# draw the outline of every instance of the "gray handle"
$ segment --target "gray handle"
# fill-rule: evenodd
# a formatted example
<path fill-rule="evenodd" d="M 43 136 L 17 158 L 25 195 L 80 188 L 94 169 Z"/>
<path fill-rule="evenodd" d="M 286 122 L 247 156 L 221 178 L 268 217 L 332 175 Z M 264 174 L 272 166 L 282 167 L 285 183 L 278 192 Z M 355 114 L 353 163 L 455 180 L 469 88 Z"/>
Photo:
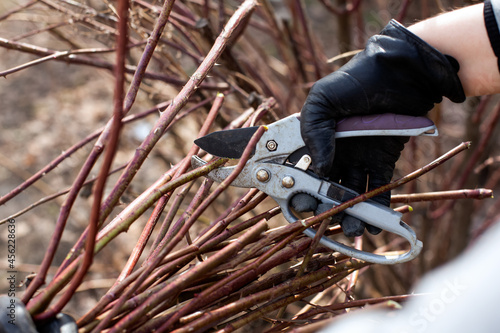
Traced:
<path fill-rule="evenodd" d="M 381 264 L 397 264 L 412 260 L 419 254 L 422 248 L 422 242 L 418 240 L 414 231 L 405 223 L 401 219 L 402 214 L 380 204 L 373 202 L 361 202 L 345 210 L 346 213 L 359 219 L 364 222 L 400 236 L 407 240 L 410 245 L 410 249 L 406 253 L 398 255 L 380 255 L 358 250 L 323 236 L 320 241 L 321 244 L 333 250 L 355 258 L 369 262 Z M 331 186 L 348 191 L 352 193 L 353 191 L 337 184 L 332 185 L 331 183 L 317 178 L 311 177 L 302 171 L 297 169 L 281 165 L 271 165 L 270 172 L 273 176 L 265 184 L 267 188 L 273 188 L 273 198 L 280 206 L 285 219 L 290 223 L 301 220 L 295 216 L 290 207 L 290 199 L 297 193 L 306 193 L 316 198 L 322 202 L 338 206 L 340 202 L 327 195 Z M 293 188 L 283 188 L 281 179 L 287 176 L 294 178 L 294 184 Z M 312 229 L 307 229 L 303 232 L 310 237 L 314 237 L 317 232 Z M 260 184 L 253 184 L 258 188 Z"/>

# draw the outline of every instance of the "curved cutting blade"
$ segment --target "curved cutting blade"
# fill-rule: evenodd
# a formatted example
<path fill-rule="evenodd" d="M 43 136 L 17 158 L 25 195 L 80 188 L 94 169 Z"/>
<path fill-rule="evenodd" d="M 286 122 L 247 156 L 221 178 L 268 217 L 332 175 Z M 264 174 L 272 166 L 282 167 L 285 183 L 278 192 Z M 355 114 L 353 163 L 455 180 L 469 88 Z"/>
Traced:
<path fill-rule="evenodd" d="M 244 151 L 251 138 L 258 128 L 258 126 L 245 128 L 219 131 L 209 134 L 194 141 L 196 145 L 212 155 L 225 158 L 240 159 Z"/>

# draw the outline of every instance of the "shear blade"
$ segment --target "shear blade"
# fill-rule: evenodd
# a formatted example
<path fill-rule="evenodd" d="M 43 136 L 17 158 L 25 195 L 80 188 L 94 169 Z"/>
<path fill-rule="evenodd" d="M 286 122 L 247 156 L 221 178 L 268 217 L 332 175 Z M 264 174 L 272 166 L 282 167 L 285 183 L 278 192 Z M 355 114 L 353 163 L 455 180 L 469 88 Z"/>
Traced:
<path fill-rule="evenodd" d="M 242 128 L 240 129 L 224 130 L 212 133 L 198 139 L 193 142 L 201 148 L 212 155 L 219 157 L 235 159 L 240 159 L 251 138 L 258 128 L 257 126 L 255 127 Z"/>

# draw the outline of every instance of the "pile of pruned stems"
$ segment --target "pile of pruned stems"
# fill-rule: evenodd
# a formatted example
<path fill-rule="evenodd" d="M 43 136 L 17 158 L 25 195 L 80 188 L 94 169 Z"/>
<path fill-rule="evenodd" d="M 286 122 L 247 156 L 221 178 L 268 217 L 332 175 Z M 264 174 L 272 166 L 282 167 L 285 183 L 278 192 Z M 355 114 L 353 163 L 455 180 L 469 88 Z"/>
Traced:
<path fill-rule="evenodd" d="M 329 225 L 329 217 L 354 204 L 413 180 L 470 145 L 464 143 L 427 166 L 382 188 L 369 192 L 318 216 L 272 229 L 267 222 L 281 213 L 279 207 L 258 210 L 266 195 L 253 188 L 238 198 L 207 226 L 199 224 L 198 219 L 236 177 L 265 128 L 261 126 L 252 139 L 233 174 L 219 185 L 202 176 L 225 163 L 226 159 L 206 156 L 207 164 L 195 170 L 190 168 L 191 155 L 203 153 L 194 145 L 184 158 L 175 165 L 114 217 L 111 213 L 160 138 L 180 119 L 202 113 L 204 121 L 199 132 L 200 137 L 217 128 L 238 128 L 271 121 L 298 110 L 310 84 L 331 70 L 309 29 L 309 23 L 302 2 L 298 0 L 284 3 L 291 17 L 280 19 L 269 0 L 221 1 L 172 1 L 120 0 L 115 4 L 106 2 L 105 9 L 97 9 L 76 1 L 56 0 L 40 0 L 26 3 L 1 17 L 1 21 L 19 12 L 42 9 L 59 15 L 62 21 L 10 40 L 0 38 L 1 47 L 37 55 L 38 59 L 3 72 L 3 77 L 47 61 L 59 61 L 112 71 L 115 77 L 114 110 L 107 125 L 68 149 L 33 176 L 0 199 L 0 205 L 13 199 L 83 146 L 94 142 L 93 147 L 70 188 L 27 208 L 32 208 L 63 194 L 65 198 L 55 225 L 54 232 L 39 270 L 26 289 L 22 299 L 35 320 L 45 320 L 62 311 L 86 276 L 95 255 L 122 233 L 151 207 L 152 212 L 135 247 L 113 286 L 105 292 L 90 311 L 77 320 L 82 332 L 148 332 L 152 331 L 199 332 L 208 330 L 233 331 L 259 320 L 269 323 L 267 330 L 273 332 L 299 327 L 312 330 L 346 309 L 393 300 L 402 301 L 415 296 L 403 295 L 353 300 L 352 294 L 360 269 L 370 264 L 332 252 L 318 244 L 318 240 L 305 237 L 301 232 L 307 227 L 320 227 L 319 235 L 340 233 L 340 227 Z M 71 250 L 51 281 L 46 278 L 77 196 L 87 184 L 93 184 L 93 204 L 88 227 Z M 108 35 L 108 48 L 85 48 L 57 51 L 21 42 L 20 39 L 45 32 L 61 31 L 65 27 L 74 27 Z M 118 147 L 122 127 L 159 110 L 162 112 L 153 127 L 125 166 L 113 166 L 113 159 Z M 180 89 L 176 95 L 145 112 L 128 115 L 144 82 L 163 81 Z M 439 193 L 429 198 L 489 197 L 492 193 L 485 190 Z M 334 8 L 325 1 L 319 1 L 336 15 L 346 15 L 357 10 L 360 0 L 345 9 Z M 274 42 L 274 56 L 268 53 L 254 36 L 263 33 Z M 332 302 L 325 306 L 315 305 L 311 297 L 333 290 Z M 118 172 L 120 176 L 107 196 L 102 193 L 109 175 Z M 147 71 L 149 63 L 169 63 L 162 73 Z M 234 110 L 245 108 L 244 112 L 221 113 L 229 96 Z M 285 312 L 286 306 L 298 302 L 303 307 L 291 314 Z M 101 164 L 98 176 L 90 179 L 89 174 L 99 159 Z M 139 60 L 133 65 L 130 53 L 141 49 Z M 193 74 L 186 75 L 186 64 L 197 67 Z M 183 211 L 178 211 L 186 198 L 192 199 Z M 114 51 L 115 61 L 109 61 L 103 56 Z M 399 197 L 398 202 L 427 199 Z M 362 239 L 356 239 L 356 248 L 362 248 Z M 252 218 L 244 214 L 253 211 Z"/>

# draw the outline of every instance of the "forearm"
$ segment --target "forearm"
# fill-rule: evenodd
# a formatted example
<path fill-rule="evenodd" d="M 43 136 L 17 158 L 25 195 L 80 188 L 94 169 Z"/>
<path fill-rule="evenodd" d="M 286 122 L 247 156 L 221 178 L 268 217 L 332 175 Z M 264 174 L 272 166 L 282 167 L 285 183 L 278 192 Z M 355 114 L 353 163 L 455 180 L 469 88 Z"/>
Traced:
<path fill-rule="evenodd" d="M 483 3 L 443 14 L 412 25 L 408 29 L 444 54 L 454 57 L 460 64 L 459 76 L 467 96 L 475 96 L 500 93 L 500 75 L 497 63 L 497 59 L 492 49 L 484 23 L 483 10 Z"/>

